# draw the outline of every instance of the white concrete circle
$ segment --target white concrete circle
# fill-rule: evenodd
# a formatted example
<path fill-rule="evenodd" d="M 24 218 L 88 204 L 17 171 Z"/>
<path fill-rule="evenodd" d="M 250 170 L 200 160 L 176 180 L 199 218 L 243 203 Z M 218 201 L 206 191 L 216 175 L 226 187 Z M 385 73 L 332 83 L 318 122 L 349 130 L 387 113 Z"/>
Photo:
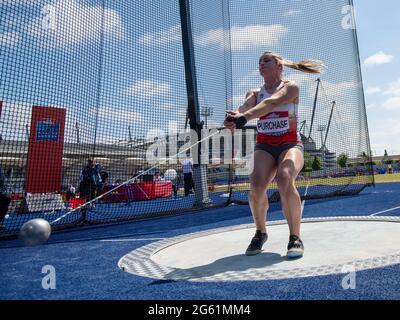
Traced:
<path fill-rule="evenodd" d="M 123 270 L 134 274 L 159 279 L 172 280 L 209 281 L 241 281 L 289 278 L 344 273 L 348 272 L 349 268 L 360 270 L 400 263 L 400 250 L 396 244 L 400 241 L 400 217 L 335 217 L 325 218 L 304 219 L 302 226 L 302 237 L 305 247 L 305 253 L 303 258 L 295 260 L 286 259 L 286 248 L 288 240 L 288 228 L 284 221 L 269 223 L 268 230 L 269 237 L 261 254 L 251 257 L 243 255 L 254 233 L 254 225 L 245 225 L 217 229 L 176 237 L 150 244 L 133 251 L 121 258 L 119 265 Z"/>

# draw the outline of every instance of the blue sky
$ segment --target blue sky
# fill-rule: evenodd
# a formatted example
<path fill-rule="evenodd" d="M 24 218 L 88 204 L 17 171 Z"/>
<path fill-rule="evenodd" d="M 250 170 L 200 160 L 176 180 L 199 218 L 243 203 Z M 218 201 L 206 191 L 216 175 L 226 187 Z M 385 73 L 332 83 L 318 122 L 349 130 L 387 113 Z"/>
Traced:
<path fill-rule="evenodd" d="M 372 153 L 381 156 L 386 148 L 389 154 L 400 154 L 400 145 L 399 141 L 400 129 L 399 121 L 400 117 L 400 14 L 400 2 L 395 0 L 370 1 L 364 0 L 354 0 L 356 15 L 360 53 L 368 119 Z"/>
<path fill-rule="evenodd" d="M 33 104 L 58 106 L 68 108 L 66 141 L 75 141 L 75 123 L 79 124 L 81 140 L 87 142 L 93 141 L 96 120 L 98 124 L 97 141 L 112 143 L 127 139 L 129 130 L 135 136 L 157 135 L 165 129 L 183 129 L 186 113 L 186 98 L 177 1 L 157 1 L 137 0 L 134 6 L 128 6 L 126 1 L 107 1 L 104 16 L 104 42 L 101 42 L 101 0 L 0 0 L 0 47 L 2 58 L 0 95 L 6 103 L 2 117 L 3 124 L 2 131 L 3 138 L 25 139 L 26 125 L 30 120 L 29 108 Z M 312 138 L 320 145 L 320 137 L 315 127 L 328 121 L 331 100 L 337 102 L 327 146 L 338 153 L 347 151 L 352 157 L 365 150 L 365 136 L 357 129 L 363 114 L 358 107 L 362 103 L 352 31 L 342 27 L 343 14 L 340 10 L 347 4 L 346 0 L 326 1 L 324 6 L 315 6 L 312 0 L 296 1 L 233 0 L 230 9 L 230 47 L 226 47 L 227 34 L 223 32 L 227 27 L 221 17 L 221 12 L 225 12 L 219 1 L 205 0 L 195 4 L 193 16 L 199 90 L 201 105 L 214 107 L 214 113 L 209 119 L 209 124 L 221 125 L 226 108 L 234 108 L 240 104 L 246 91 L 262 84 L 257 68 L 258 55 L 263 51 L 272 50 L 280 52 L 290 59 L 316 58 L 324 61 L 328 68 L 321 76 L 323 85 L 316 114 Z M 378 7 L 366 1 L 356 0 L 355 5 L 357 14 L 358 34 L 372 151 L 380 155 L 385 148 L 390 153 L 400 153 L 393 136 L 400 132 L 395 120 L 399 112 L 400 83 L 398 55 L 399 47 L 396 36 L 400 18 L 399 6 L 395 0 L 383 0 Z M 285 76 L 297 81 L 301 86 L 300 120 L 310 121 L 316 77 L 287 70 Z M 225 70 L 231 61 L 232 73 Z M 99 67 L 103 70 L 99 82 Z M 229 54 L 232 61 L 226 59 Z"/>

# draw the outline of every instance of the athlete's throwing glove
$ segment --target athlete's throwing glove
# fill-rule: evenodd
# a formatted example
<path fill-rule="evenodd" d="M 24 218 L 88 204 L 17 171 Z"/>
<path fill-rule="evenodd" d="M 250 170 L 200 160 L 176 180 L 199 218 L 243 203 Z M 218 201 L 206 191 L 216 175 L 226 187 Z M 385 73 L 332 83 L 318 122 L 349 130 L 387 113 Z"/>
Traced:
<path fill-rule="evenodd" d="M 241 129 L 246 125 L 247 121 L 246 117 L 243 115 L 237 118 L 231 117 L 233 116 L 228 115 L 226 118 L 226 120 L 230 122 L 234 122 L 236 126 L 237 129 Z"/>

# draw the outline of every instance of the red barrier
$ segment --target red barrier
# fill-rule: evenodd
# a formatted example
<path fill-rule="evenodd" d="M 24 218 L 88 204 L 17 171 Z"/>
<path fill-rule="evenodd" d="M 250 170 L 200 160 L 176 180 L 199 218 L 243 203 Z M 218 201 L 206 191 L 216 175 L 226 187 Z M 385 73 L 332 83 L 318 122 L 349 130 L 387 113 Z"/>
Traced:
<path fill-rule="evenodd" d="M 84 198 L 71 198 L 68 203 L 68 208 L 75 209 L 82 205 L 86 202 L 86 199 Z"/>
<path fill-rule="evenodd" d="M 139 183 L 133 184 L 133 196 L 134 200 L 148 200 L 157 198 L 162 197 L 170 197 L 172 194 L 172 182 L 143 182 Z"/>
<path fill-rule="evenodd" d="M 158 198 L 163 197 L 168 197 L 172 196 L 173 191 L 171 182 L 142 182 L 122 186 L 110 193 L 104 196 L 102 199 L 105 202 L 121 202 L 132 201 L 149 200 Z M 113 186 L 105 186 L 102 192 L 106 192 L 115 187 Z"/>
<path fill-rule="evenodd" d="M 120 202 L 133 201 L 133 198 L 132 185 L 123 185 L 117 189 L 107 194 L 102 198 L 100 199 L 104 202 Z M 105 193 L 114 188 L 116 187 L 111 185 L 112 186 L 105 186 L 101 192 Z"/>
<path fill-rule="evenodd" d="M 32 114 L 27 163 L 26 188 L 26 192 L 31 193 L 46 193 L 59 192 L 61 188 L 62 170 L 62 161 L 64 142 L 64 134 L 66 110 L 62 108 L 33 106 L 32 110 Z"/>

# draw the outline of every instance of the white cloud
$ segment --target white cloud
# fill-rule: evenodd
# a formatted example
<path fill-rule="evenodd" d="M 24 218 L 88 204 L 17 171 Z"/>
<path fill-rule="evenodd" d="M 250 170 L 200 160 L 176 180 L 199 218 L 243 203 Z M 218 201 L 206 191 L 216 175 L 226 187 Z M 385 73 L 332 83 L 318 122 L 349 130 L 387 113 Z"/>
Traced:
<path fill-rule="evenodd" d="M 176 107 L 177 106 L 171 103 L 161 103 L 157 106 L 160 108 L 170 110 L 168 109 L 172 109 Z"/>
<path fill-rule="evenodd" d="M 400 154 L 400 147 L 395 137 L 400 136 L 400 127 L 398 124 L 398 112 L 400 109 L 400 78 L 397 81 L 389 83 L 386 90 L 383 91 L 384 94 L 390 96 L 383 102 L 378 105 L 382 109 L 391 111 L 387 115 L 387 117 L 369 117 L 370 138 L 372 151 L 373 149 L 376 155 L 383 155 L 385 149 L 387 149 L 390 154 Z M 374 108 L 375 104 L 373 104 Z"/>
<path fill-rule="evenodd" d="M 389 83 L 388 88 L 384 93 L 388 95 L 396 95 L 400 96 L 400 77 L 397 81 Z"/>
<path fill-rule="evenodd" d="M 124 38 L 125 31 L 124 30 L 122 21 L 120 16 L 117 11 L 108 9 L 106 9 L 104 15 L 104 24 L 105 30 L 108 35 L 112 35 L 117 37 L 121 39 Z"/>
<path fill-rule="evenodd" d="M 350 91 L 356 89 L 359 85 L 359 83 L 354 81 L 350 81 L 338 83 L 334 83 L 322 80 L 321 83 L 322 83 L 322 87 L 324 91 L 328 97 L 329 100 L 336 100 L 336 99 L 345 95 Z"/>
<path fill-rule="evenodd" d="M 176 26 L 170 28 L 170 29 L 156 33 L 153 34 L 147 33 L 143 35 L 139 38 L 139 43 L 143 45 L 162 45 L 171 43 L 181 41 L 181 29 L 180 25 L 176 25 Z"/>
<path fill-rule="evenodd" d="M 387 88 L 383 91 L 384 95 L 389 96 L 381 105 L 383 109 L 390 110 L 396 110 L 400 109 L 400 78 L 396 81 L 392 82 L 388 84 Z"/>
<path fill-rule="evenodd" d="M 51 5 L 47 5 L 42 11 L 42 16 L 33 20 L 30 24 L 26 26 L 26 32 L 36 40 L 39 46 L 46 48 L 62 48 L 69 47 L 73 45 L 95 40 L 100 40 L 102 32 L 101 28 L 102 14 L 102 7 L 98 6 L 90 6 L 84 5 L 75 0 L 60 0 Z M 121 19 L 117 12 L 109 9 L 105 9 L 104 14 L 104 31 L 106 36 L 111 36 L 117 38 L 124 38 L 124 31 Z"/>
<path fill-rule="evenodd" d="M 306 84 L 314 83 L 315 81 L 315 75 L 313 75 L 306 73 L 292 73 L 287 75 L 283 78 L 286 80 L 294 81 L 300 88 L 301 89 Z"/>
<path fill-rule="evenodd" d="M 303 12 L 300 10 L 294 10 L 292 9 L 284 13 L 284 16 L 287 17 L 299 15 Z"/>
<path fill-rule="evenodd" d="M 17 32 L 6 32 L 0 34 L 0 45 L 10 47 L 15 47 L 20 41 L 20 34 Z"/>
<path fill-rule="evenodd" d="M 232 50 L 240 50 L 250 48 L 256 46 L 272 46 L 278 44 L 283 37 L 288 33 L 288 28 L 283 25 L 275 24 L 277 25 L 251 25 L 243 27 L 237 26 L 233 26 L 230 31 L 231 44 L 227 40 L 229 35 L 227 30 L 220 28 L 216 29 L 212 29 L 202 34 L 195 36 L 194 40 L 196 44 L 201 46 L 218 45 L 221 49 L 225 49 L 229 45 Z M 139 38 L 139 43 L 143 45 L 162 45 L 171 43 L 181 41 L 181 29 L 179 24 L 164 31 L 152 34 L 146 33 Z"/>
<path fill-rule="evenodd" d="M 171 89 L 171 88 L 170 84 L 166 83 L 160 83 L 150 80 L 140 80 L 135 82 L 126 90 L 127 95 L 128 94 L 137 96 L 148 99 L 155 95 L 164 95 L 169 93 Z"/>
<path fill-rule="evenodd" d="M 264 46 L 266 47 L 273 46 L 279 43 L 282 38 L 287 35 L 289 29 L 285 26 L 276 24 L 277 25 L 249 25 L 244 27 L 234 26 L 231 29 L 231 41 L 230 45 L 232 50 L 241 50 L 251 48 L 258 46 Z M 219 45 L 222 50 L 229 44 L 224 38 L 224 30 L 220 28 L 210 30 L 199 36 L 195 37 L 196 43 L 202 46 L 215 45 Z"/>
<path fill-rule="evenodd" d="M 382 90 L 378 87 L 368 87 L 365 92 L 366 92 L 366 94 L 370 95 L 382 92 Z"/>
<path fill-rule="evenodd" d="M 384 119 L 380 118 L 375 124 L 371 120 L 369 124 L 370 131 L 371 149 L 375 151 L 378 155 L 381 154 L 383 155 L 384 149 L 390 150 L 390 153 L 395 154 L 400 154 L 400 146 L 397 141 L 394 137 L 398 137 L 400 134 L 400 127 L 397 119 L 389 118 L 391 119 Z"/>
<path fill-rule="evenodd" d="M 395 110 L 399 109 L 400 111 L 400 96 L 396 97 L 392 97 L 386 100 L 382 105 L 384 109 L 391 110 Z"/>
<path fill-rule="evenodd" d="M 367 65 L 378 65 L 390 63 L 393 60 L 394 56 L 387 54 L 386 54 L 382 51 L 379 52 L 365 59 L 364 64 Z"/>
<path fill-rule="evenodd" d="M 115 107 L 105 106 L 101 106 L 98 111 L 98 115 L 100 118 L 104 118 L 110 121 L 125 122 L 123 123 L 133 122 L 137 123 L 138 122 L 142 122 L 143 120 L 142 114 L 137 112 L 124 110 L 125 109 L 116 109 Z"/>

